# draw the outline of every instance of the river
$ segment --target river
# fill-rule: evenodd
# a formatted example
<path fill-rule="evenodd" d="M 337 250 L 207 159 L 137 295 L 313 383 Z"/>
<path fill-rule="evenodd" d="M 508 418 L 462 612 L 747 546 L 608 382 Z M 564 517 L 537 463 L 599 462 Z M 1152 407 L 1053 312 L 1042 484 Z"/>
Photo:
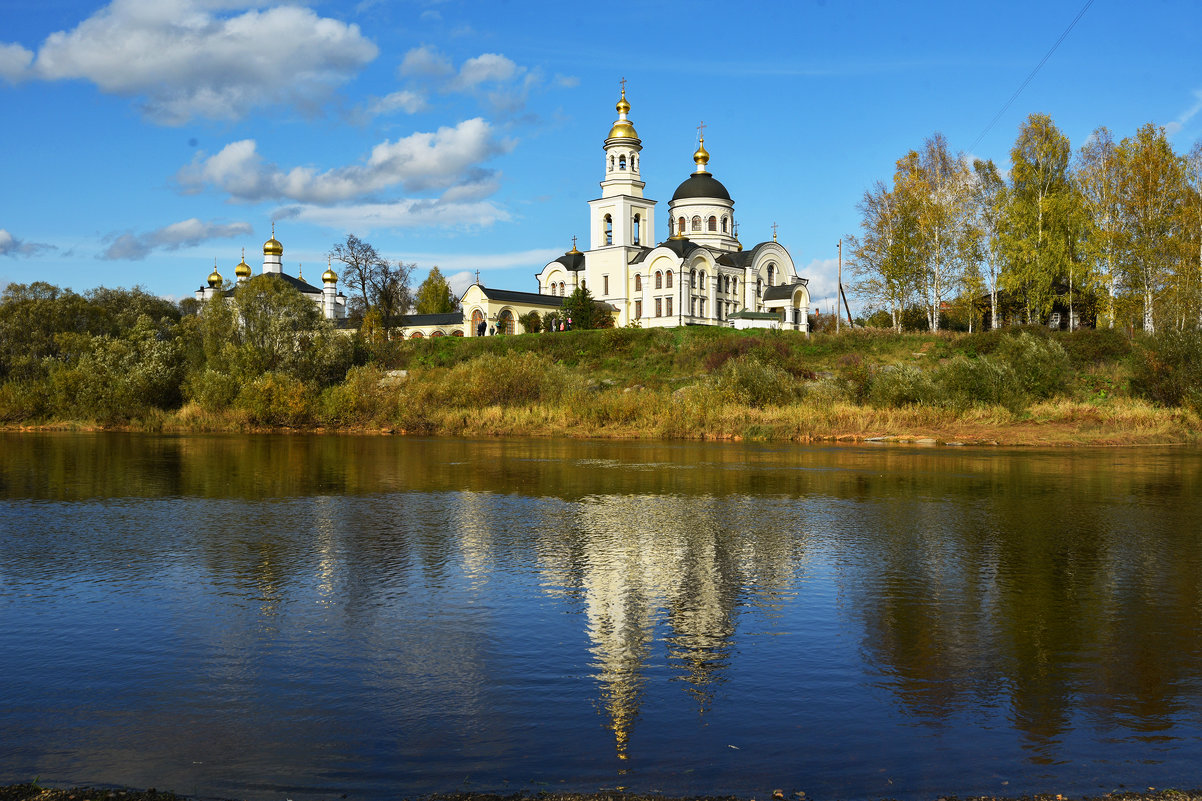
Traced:
<path fill-rule="evenodd" d="M 162 436 L 110 433 L 12 434 L 0 435 L 0 781 L 156 787 L 204 797 L 259 799 L 384 799 L 441 791 L 614 790 L 769 797 L 779 787 L 787 798 L 931 798 L 945 794 L 1091 793 L 1202 784 L 1202 453 L 1195 449 L 1042 450 L 523 440 L 472 441 L 342 436 Z"/>

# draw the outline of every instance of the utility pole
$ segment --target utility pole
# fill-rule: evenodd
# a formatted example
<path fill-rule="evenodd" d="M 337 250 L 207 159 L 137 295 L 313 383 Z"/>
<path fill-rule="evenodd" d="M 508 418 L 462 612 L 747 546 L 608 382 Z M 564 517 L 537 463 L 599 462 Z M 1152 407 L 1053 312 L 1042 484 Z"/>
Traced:
<path fill-rule="evenodd" d="M 841 296 L 842 294 L 842 268 L 841 247 L 842 241 L 840 238 L 838 245 L 838 290 Z M 840 326 L 841 314 L 837 313 L 836 316 L 836 334 L 840 333 Z M 838 305 L 838 297 L 836 300 L 836 309 Z"/>

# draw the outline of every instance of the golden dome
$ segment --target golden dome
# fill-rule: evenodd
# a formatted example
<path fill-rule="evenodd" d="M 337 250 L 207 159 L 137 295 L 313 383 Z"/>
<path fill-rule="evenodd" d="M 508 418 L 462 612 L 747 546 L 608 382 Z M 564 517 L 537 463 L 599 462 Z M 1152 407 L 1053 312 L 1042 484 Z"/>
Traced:
<path fill-rule="evenodd" d="M 615 121 L 607 138 L 626 138 L 637 139 L 638 137 L 636 130 L 628 120 L 620 119 Z"/>
<path fill-rule="evenodd" d="M 709 153 L 704 147 L 704 138 L 700 137 L 699 146 L 693 156 L 695 162 L 699 168 L 704 168 L 708 163 L 709 157 Z"/>
<path fill-rule="evenodd" d="M 223 282 L 222 276 L 217 272 L 216 262 L 212 273 L 208 276 L 207 283 L 210 288 L 218 288 Z"/>
<path fill-rule="evenodd" d="M 336 283 L 338 279 L 337 274 L 332 269 L 328 268 L 322 275 L 322 281 L 327 284 Z"/>
<path fill-rule="evenodd" d="M 623 87 L 621 97 L 616 106 L 620 118 L 614 122 L 608 137 L 609 139 L 620 138 L 638 139 L 638 135 L 634 127 L 626 117 L 630 109 L 630 104 L 626 101 L 624 88 Z"/>
<path fill-rule="evenodd" d="M 241 262 L 235 267 L 235 274 L 238 279 L 250 278 L 253 269 L 245 262 L 245 255 L 243 250 Z"/>
<path fill-rule="evenodd" d="M 275 239 L 274 222 L 272 223 L 272 235 L 270 239 L 264 243 L 263 250 L 264 255 L 270 255 L 283 256 L 283 251 L 282 244 Z"/>
<path fill-rule="evenodd" d="M 616 110 L 622 115 L 628 114 L 630 110 L 630 105 L 625 97 L 625 91 L 623 87 L 621 97 L 616 106 Z"/>

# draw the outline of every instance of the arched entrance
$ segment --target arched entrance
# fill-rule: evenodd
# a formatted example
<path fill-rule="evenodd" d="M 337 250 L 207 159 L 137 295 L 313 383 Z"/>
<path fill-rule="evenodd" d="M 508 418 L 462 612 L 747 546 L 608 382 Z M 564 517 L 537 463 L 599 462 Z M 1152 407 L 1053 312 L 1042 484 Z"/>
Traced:
<path fill-rule="evenodd" d="M 511 335 L 515 334 L 514 319 L 512 311 L 508 309 L 503 309 L 498 316 L 497 331 L 500 334 Z"/>
<path fill-rule="evenodd" d="M 437 331 L 432 332 L 430 336 L 432 338 L 444 337 L 444 333 L 440 330 L 435 330 Z"/>
<path fill-rule="evenodd" d="M 419 339 L 423 338 L 423 334 L 419 331 L 415 331 L 411 336 L 410 338 L 413 339 Z"/>
<path fill-rule="evenodd" d="M 484 323 L 485 319 L 484 313 L 479 308 L 472 311 L 470 331 L 469 335 L 474 336 L 481 335 L 480 330 L 480 326 Z"/>

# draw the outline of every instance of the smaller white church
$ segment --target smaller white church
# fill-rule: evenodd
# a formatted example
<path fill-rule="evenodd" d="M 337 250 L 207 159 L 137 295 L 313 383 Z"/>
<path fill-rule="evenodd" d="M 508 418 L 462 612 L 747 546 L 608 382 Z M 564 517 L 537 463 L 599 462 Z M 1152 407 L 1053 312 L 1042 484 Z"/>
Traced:
<path fill-rule="evenodd" d="M 283 271 L 283 245 L 275 238 L 275 228 L 273 222 L 271 238 L 263 244 L 263 258 L 262 273 L 286 282 L 319 307 L 326 319 L 337 321 L 345 319 L 347 314 L 347 299 L 337 288 L 338 275 L 329 267 L 322 275 L 323 288 L 315 287 L 299 277 L 293 277 Z M 193 294 L 197 300 L 207 301 L 227 291 L 222 289 L 224 281 L 215 264 L 212 272 L 207 279 L 207 286 L 202 286 Z M 242 259 L 234 270 L 237 283 L 241 284 L 252 277 L 252 268 L 247 264 L 243 253 Z"/>

